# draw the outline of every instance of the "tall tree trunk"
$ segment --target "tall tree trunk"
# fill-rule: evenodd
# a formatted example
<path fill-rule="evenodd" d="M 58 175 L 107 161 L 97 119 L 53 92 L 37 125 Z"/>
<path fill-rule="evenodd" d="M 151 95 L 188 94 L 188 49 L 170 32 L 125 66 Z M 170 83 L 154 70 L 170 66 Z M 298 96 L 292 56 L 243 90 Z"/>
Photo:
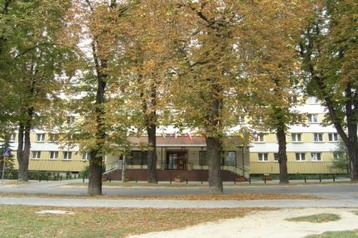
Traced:
<path fill-rule="evenodd" d="M 350 163 L 351 179 L 351 181 L 358 181 L 358 143 L 357 136 L 353 136 L 349 138 L 349 141 L 347 147 L 348 155 Z"/>
<path fill-rule="evenodd" d="M 102 167 L 103 167 L 102 163 L 103 159 L 102 156 L 98 156 L 98 154 L 99 154 L 97 150 L 94 150 L 90 152 L 89 176 L 88 193 L 90 195 L 101 195 L 102 193 Z"/>
<path fill-rule="evenodd" d="M 106 88 L 105 78 L 100 75 L 98 77 L 98 86 L 96 100 L 96 108 L 95 112 L 96 116 L 96 124 L 97 128 L 95 138 L 96 136 L 96 149 L 93 149 L 90 153 L 89 174 L 88 195 L 102 195 L 102 181 L 103 165 L 104 143 L 106 135 L 105 131 L 104 118 L 105 113 L 103 108 L 104 100 L 105 86 Z"/>
<path fill-rule="evenodd" d="M 212 137 L 208 137 L 206 138 L 207 150 L 207 155 L 209 171 L 209 176 L 208 180 L 209 184 L 209 189 L 210 193 L 215 194 L 222 194 L 223 192 L 223 185 L 221 177 L 221 173 L 222 151 L 222 143 L 220 139 Z"/>
<path fill-rule="evenodd" d="M 223 185 L 221 175 L 222 151 L 222 119 L 221 110 L 223 106 L 222 95 L 223 90 L 221 86 L 217 83 L 217 80 L 213 79 L 209 79 L 211 82 L 211 94 L 212 98 L 209 104 L 209 113 L 207 117 L 207 129 L 208 135 L 206 139 L 209 171 L 209 189 L 212 194 L 223 194 Z"/>
<path fill-rule="evenodd" d="M 93 49 L 97 75 L 97 85 L 95 114 L 96 122 L 96 132 L 95 136 L 96 142 L 96 148 L 90 152 L 89 170 L 89 174 L 88 195 L 102 195 L 102 179 L 103 167 L 104 145 L 106 137 L 106 132 L 104 119 L 105 115 L 104 107 L 105 99 L 105 92 L 107 83 L 108 76 L 106 72 L 108 65 L 106 59 L 100 59 L 96 53 L 97 51 L 96 45 L 93 42 L 92 47 Z"/>
<path fill-rule="evenodd" d="M 281 127 L 279 127 L 276 133 L 278 141 L 279 148 L 278 151 L 278 159 L 280 175 L 279 174 L 280 182 L 281 184 L 285 184 L 289 183 L 287 165 L 287 161 L 286 144 L 286 139 L 285 130 Z"/>
<path fill-rule="evenodd" d="M 157 161 L 156 150 L 156 137 L 157 115 L 156 109 L 157 103 L 157 89 L 155 83 L 150 84 L 150 97 L 148 102 L 145 97 L 143 92 L 141 93 L 142 103 L 142 108 L 144 117 L 145 125 L 147 129 L 148 142 L 150 149 L 147 154 L 147 179 L 148 183 L 157 183 L 157 174 L 156 165 Z"/>
<path fill-rule="evenodd" d="M 348 137 L 346 143 L 349 156 L 351 167 L 351 181 L 358 181 L 358 93 L 353 83 L 348 83 L 345 93 L 346 97 L 350 99 L 346 101 L 345 109 L 346 107 L 347 129 Z"/>
<path fill-rule="evenodd" d="M 358 110 L 358 94 L 355 86 L 353 82 L 348 82 L 345 89 L 345 99 L 342 103 L 337 104 L 335 96 L 331 94 L 331 90 L 327 86 L 330 82 L 329 78 L 323 77 L 320 71 L 316 72 L 313 57 L 315 50 L 313 47 L 316 43 L 314 38 L 320 34 L 316 32 L 317 35 L 306 35 L 308 43 L 309 43 L 307 48 L 301 44 L 301 49 L 300 53 L 303 58 L 306 65 L 307 69 L 311 76 L 312 80 L 318 87 L 318 95 L 320 99 L 323 99 L 324 105 L 328 110 L 329 117 L 347 149 L 350 168 L 350 175 L 351 181 L 358 181 L 358 139 L 357 135 L 358 125 L 358 120 L 357 116 Z M 340 53 L 338 57 L 342 59 L 345 55 Z M 318 24 L 313 28 L 319 29 Z"/>
<path fill-rule="evenodd" d="M 18 175 L 18 180 L 21 181 L 28 181 L 28 173 L 29 161 L 31 145 L 30 133 L 32 126 L 32 120 L 34 112 L 34 110 L 31 106 L 30 108 L 28 108 L 26 117 L 27 119 L 25 123 L 20 123 L 19 128 L 17 156 L 19 166 Z"/>
<path fill-rule="evenodd" d="M 18 180 L 21 181 L 28 181 L 23 179 L 27 177 L 27 176 L 25 168 L 26 160 L 24 163 L 24 125 L 20 123 L 18 131 L 18 143 L 17 154 L 17 158 L 19 166 L 18 175 Z"/>
<path fill-rule="evenodd" d="M 18 180 L 21 181 L 28 181 L 28 173 L 29 161 L 31 144 L 30 137 L 30 129 L 22 125 L 20 125 L 19 130 L 19 134 L 18 138 L 19 144 L 18 142 L 17 157 L 19 166 L 18 175 Z"/>
<path fill-rule="evenodd" d="M 156 164 L 157 160 L 156 151 L 156 125 L 151 124 L 147 129 L 148 137 L 148 142 L 150 146 L 151 149 L 148 151 L 147 156 L 147 163 L 148 167 L 147 172 L 148 175 L 147 180 L 148 178 L 148 183 L 157 183 L 157 175 Z"/>

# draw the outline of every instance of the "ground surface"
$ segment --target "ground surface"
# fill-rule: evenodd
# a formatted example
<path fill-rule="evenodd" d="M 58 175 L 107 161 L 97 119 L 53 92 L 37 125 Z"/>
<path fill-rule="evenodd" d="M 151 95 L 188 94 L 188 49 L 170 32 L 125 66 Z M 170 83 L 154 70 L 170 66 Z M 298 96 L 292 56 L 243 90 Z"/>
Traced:
<path fill-rule="evenodd" d="M 194 226 L 188 226 L 182 229 L 144 234 L 137 236 L 130 236 L 130 238 L 208 238 L 231 238 L 237 237 L 258 238 L 303 237 L 313 234 L 320 234 L 326 231 L 347 230 L 358 230 L 358 184 L 344 183 L 313 184 L 280 186 L 276 184 L 261 186 L 255 186 L 249 185 L 225 188 L 229 194 L 236 193 L 242 193 L 251 194 L 245 200 L 236 198 L 232 195 L 228 195 L 226 200 L 210 199 L 206 196 L 204 200 L 190 198 L 177 194 L 182 194 L 198 198 L 207 191 L 202 187 L 174 187 L 170 188 L 146 187 L 109 187 L 104 189 L 105 198 L 76 197 L 75 195 L 83 196 L 86 192 L 86 188 L 67 185 L 79 181 L 32 182 L 24 184 L 18 184 L 4 183 L 0 185 L 0 204 L 17 204 L 41 206 L 70 207 L 135 207 L 142 208 L 146 207 L 161 208 L 231 208 L 236 207 L 269 208 L 273 211 L 260 211 L 252 213 L 242 218 L 223 220 L 216 223 L 207 223 Z M 321 214 L 319 213 L 333 213 L 339 215 L 341 219 L 337 221 L 323 223 L 295 222 L 289 221 L 285 219 L 305 215 Z M 126 200 L 114 196 L 129 196 Z M 59 194 L 75 197 L 63 197 Z M 133 195 L 137 196 L 141 199 L 134 199 Z M 153 199 L 153 196 L 164 196 Z M 286 193 L 286 197 L 281 195 Z M 299 194 L 296 198 L 294 194 Z"/>
<path fill-rule="evenodd" d="M 331 231 L 354 230 L 358 229 L 358 217 L 355 213 L 358 209 L 354 208 L 298 208 L 294 209 L 281 209 L 274 211 L 261 211 L 252 213 L 242 218 L 223 220 L 216 223 L 207 223 L 194 226 L 189 226 L 185 228 L 169 231 L 148 233 L 148 234 L 130 236 L 127 238 L 214 238 L 234 238 L 238 237 L 253 238 L 302 238 L 308 235 L 321 234 L 327 231 Z M 317 214 L 330 213 L 339 215 L 341 219 L 337 221 L 322 223 L 296 222 L 288 221 L 285 219 L 294 217 Z"/>

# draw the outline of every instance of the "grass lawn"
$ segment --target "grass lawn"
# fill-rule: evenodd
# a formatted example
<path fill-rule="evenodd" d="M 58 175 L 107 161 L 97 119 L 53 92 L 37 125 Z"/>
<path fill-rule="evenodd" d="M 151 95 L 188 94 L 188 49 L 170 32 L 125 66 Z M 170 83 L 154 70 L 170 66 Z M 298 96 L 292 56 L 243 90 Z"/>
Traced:
<path fill-rule="evenodd" d="M 330 232 L 326 232 L 322 234 L 318 235 L 314 235 L 304 237 L 306 238 L 358 238 L 358 230 L 354 230 L 352 231 L 344 231 Z"/>
<path fill-rule="evenodd" d="M 235 209 L 140 209 L 118 208 L 71 208 L 39 207 L 15 205 L 0 205 L 0 237 L 4 238 L 17 237 L 55 237 L 78 238 L 123 237 L 129 234 L 136 234 L 178 228 L 199 223 L 243 216 L 254 209 L 243 208 Z M 37 214 L 36 212 L 53 209 L 70 212 L 74 213 L 62 215 L 56 214 Z"/>
<path fill-rule="evenodd" d="M 303 222 L 320 223 L 334 221 L 336 221 L 340 219 L 339 215 L 327 213 L 321 213 L 323 214 L 318 214 L 306 216 L 297 217 L 293 218 L 287 219 L 288 221 L 299 222 Z"/>

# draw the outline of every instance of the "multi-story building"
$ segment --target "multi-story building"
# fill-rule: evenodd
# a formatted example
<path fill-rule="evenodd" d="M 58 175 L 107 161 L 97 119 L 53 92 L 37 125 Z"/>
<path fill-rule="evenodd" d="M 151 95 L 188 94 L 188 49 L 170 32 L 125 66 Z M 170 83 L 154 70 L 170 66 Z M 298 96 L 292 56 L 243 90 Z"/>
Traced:
<path fill-rule="evenodd" d="M 288 174 L 324 174 L 344 172 L 332 168 L 339 142 L 339 138 L 334 126 L 322 126 L 325 112 L 325 108 L 320 105 L 314 97 L 308 99 L 306 104 L 294 108 L 307 118 L 305 125 L 295 125 L 290 127 L 286 136 L 287 140 Z M 158 176 L 160 180 L 168 180 L 178 175 L 184 175 L 188 178 L 196 180 L 205 180 L 207 176 L 207 170 L 206 149 L 205 138 L 189 134 L 180 136 L 160 133 L 157 137 L 157 162 Z M 258 175 L 279 173 L 279 165 L 277 161 L 278 146 L 276 136 L 271 132 L 259 131 L 255 134 L 256 138 L 248 145 L 244 145 L 240 140 L 239 136 L 234 137 L 229 136 L 224 144 L 222 167 L 224 177 L 228 180 L 238 176 L 248 177 L 252 174 Z M 31 149 L 29 171 L 65 172 L 78 173 L 87 165 L 89 157 L 87 153 L 81 154 L 77 146 L 66 147 L 58 143 L 60 134 L 39 130 L 33 130 L 31 136 Z M 128 179 L 145 180 L 146 172 L 146 154 L 148 149 L 145 145 L 146 137 L 129 137 L 132 147 L 130 154 L 126 159 L 117 154 L 107 155 L 105 159 L 106 169 L 105 175 L 118 179 L 125 160 Z M 12 149 L 15 150 L 17 146 L 16 139 L 16 133 L 11 138 Z M 240 118 L 240 124 L 245 126 L 245 118 Z M 17 168 L 17 162 L 14 167 Z"/>
<path fill-rule="evenodd" d="M 346 172 L 331 168 L 336 157 L 339 143 L 339 137 L 335 128 L 331 125 L 323 126 L 324 116 L 326 112 L 324 107 L 319 104 L 315 97 L 309 97 L 304 105 L 296 106 L 294 109 L 302 115 L 307 117 L 306 121 L 304 125 L 295 125 L 290 127 L 286 136 L 287 143 L 288 169 L 288 174 L 320 174 L 339 173 Z M 275 134 L 262 132 L 258 133 L 257 140 L 252 142 L 250 150 L 250 174 L 279 174 L 279 165 L 277 161 L 277 156 L 278 146 Z"/>
<path fill-rule="evenodd" d="M 30 134 L 31 146 L 29 162 L 29 170 L 32 171 L 63 172 L 77 173 L 83 169 L 88 163 L 88 154 L 80 154 L 78 146 L 65 146 L 59 143 L 61 134 L 56 132 L 56 133 L 41 130 L 33 129 Z M 15 133 L 10 136 L 10 142 L 11 150 L 14 151 L 16 150 L 18 145 L 17 140 L 17 134 Z M 18 167 L 16 156 L 16 153 L 12 153 L 15 157 L 15 169 L 19 168 Z"/>

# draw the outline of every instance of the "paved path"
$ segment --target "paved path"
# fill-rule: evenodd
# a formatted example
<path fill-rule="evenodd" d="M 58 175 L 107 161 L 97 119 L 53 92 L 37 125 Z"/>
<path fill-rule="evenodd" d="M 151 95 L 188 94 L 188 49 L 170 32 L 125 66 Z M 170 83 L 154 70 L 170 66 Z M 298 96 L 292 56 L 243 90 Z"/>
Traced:
<path fill-rule="evenodd" d="M 240 237 L 255 238 L 271 237 L 276 238 L 301 238 L 311 234 L 320 234 L 326 231 L 345 230 L 358 230 L 357 216 L 358 206 L 358 184 L 346 183 L 291 185 L 285 186 L 272 184 L 268 186 L 245 185 L 224 187 L 226 193 L 246 192 L 251 193 L 266 193 L 309 194 L 322 197 L 322 199 L 286 200 L 216 201 L 209 200 L 193 201 L 184 200 L 122 199 L 109 199 L 111 195 L 145 195 L 202 194 L 208 192 L 206 187 L 137 187 L 104 187 L 102 192 L 110 196 L 91 198 L 84 196 L 63 197 L 59 196 L 32 196 L 36 194 L 67 195 L 86 195 L 86 187 L 80 186 L 67 186 L 67 184 L 80 181 L 58 181 L 44 182 L 32 181 L 28 183 L 18 184 L 10 180 L 0 184 L 0 204 L 17 204 L 39 206 L 70 207 L 106 207 L 147 208 L 239 208 L 243 207 L 258 208 L 268 207 L 279 209 L 272 211 L 262 211 L 249 214 L 245 217 L 225 220 L 214 223 L 206 223 L 195 226 L 190 226 L 170 231 L 156 232 L 132 236 L 130 238 L 232 238 Z M 305 215 L 319 214 L 320 213 L 334 213 L 342 217 L 339 221 L 320 224 L 289 222 L 287 218 Z M 31 196 L 22 196 L 22 194 L 34 194 Z"/>
<path fill-rule="evenodd" d="M 263 208 L 267 207 L 274 208 L 290 208 L 313 207 L 319 208 L 332 207 L 345 207 L 358 208 L 358 200 L 276 200 L 264 200 L 238 201 L 224 200 L 220 201 L 204 200 L 197 201 L 187 200 L 162 200 L 142 199 L 138 200 L 132 199 L 100 199 L 96 198 L 92 199 L 88 198 L 85 199 L 81 198 L 57 198 L 41 197 L 43 198 L 35 197 L 0 197 L 0 204 L 4 204 L 13 205 L 17 204 L 37 206 L 75 207 L 110 207 L 141 208 Z"/>
<path fill-rule="evenodd" d="M 0 186 L 0 193 L 12 194 L 9 196 L 0 196 L 0 204 L 15 204 L 56 206 L 67 207 L 71 206 L 78 207 L 115 207 L 142 208 L 146 207 L 151 208 L 223 208 L 256 207 L 296 208 L 299 207 L 358 207 L 358 184 L 345 183 L 323 184 L 300 185 L 279 186 L 229 186 L 224 188 L 227 193 L 241 192 L 260 193 L 284 193 L 309 194 L 321 197 L 325 199 L 313 200 L 280 200 L 222 201 L 195 201 L 179 200 L 125 199 L 91 198 L 86 197 L 64 198 L 39 197 L 29 196 L 23 197 L 19 196 L 13 197 L 17 194 L 85 195 L 88 189 L 83 186 L 66 186 L 69 184 L 79 182 L 81 180 L 73 180 L 69 181 L 54 181 L 44 182 L 32 181 L 27 183 L 19 184 L 12 181 L 7 181 Z M 116 187 L 103 187 L 103 193 L 109 195 L 152 195 L 195 194 L 204 194 L 208 192 L 206 187 L 202 186 L 188 187 Z"/>

